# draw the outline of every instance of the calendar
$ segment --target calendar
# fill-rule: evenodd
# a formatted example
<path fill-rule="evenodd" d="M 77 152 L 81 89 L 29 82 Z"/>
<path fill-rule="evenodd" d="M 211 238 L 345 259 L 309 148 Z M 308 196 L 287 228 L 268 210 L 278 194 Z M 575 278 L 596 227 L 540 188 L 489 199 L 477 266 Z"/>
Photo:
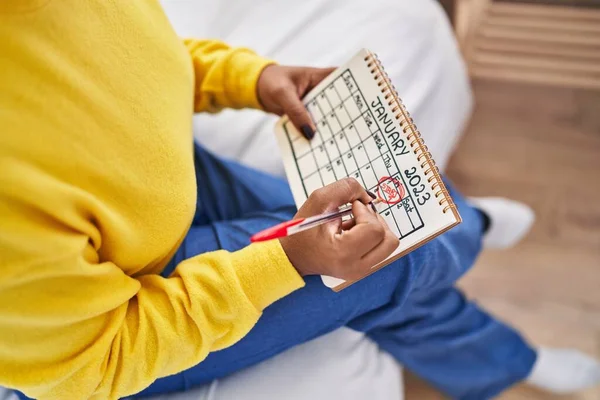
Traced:
<path fill-rule="evenodd" d="M 385 263 L 373 267 L 373 272 L 428 241 L 459 223 L 460 216 L 416 127 L 394 89 L 377 58 L 367 50 L 362 50 L 345 65 L 335 71 L 308 94 L 303 101 L 317 129 L 314 138 L 309 141 L 298 131 L 285 115 L 276 125 L 276 134 L 290 187 L 299 208 L 313 191 L 346 177 L 352 177 L 381 199 L 376 209 L 400 240 L 400 246 Z M 338 290 L 352 283 L 329 277 L 324 277 L 325 284 Z"/>
<path fill-rule="evenodd" d="M 317 128 L 314 139 L 309 142 L 292 126 L 290 120 L 284 123 L 283 128 L 293 154 L 294 161 L 302 182 L 303 195 L 306 199 L 314 190 L 345 177 L 353 177 L 368 190 L 378 195 L 383 201 L 378 207 L 378 211 L 384 218 L 393 232 L 401 239 L 419 229 L 423 228 L 424 224 L 412 195 L 405 189 L 407 185 L 393 156 L 393 150 L 383 138 L 381 126 L 374 116 L 354 79 L 350 70 L 346 69 L 343 73 L 305 104 Z M 417 174 L 408 179 L 420 179 Z"/>

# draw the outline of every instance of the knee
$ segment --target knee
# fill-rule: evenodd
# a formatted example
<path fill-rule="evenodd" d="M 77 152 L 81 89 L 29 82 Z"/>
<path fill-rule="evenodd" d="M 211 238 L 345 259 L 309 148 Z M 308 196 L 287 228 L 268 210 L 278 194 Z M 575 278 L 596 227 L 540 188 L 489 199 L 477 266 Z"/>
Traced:
<path fill-rule="evenodd" d="M 422 253 L 419 261 L 417 278 L 414 285 L 415 289 L 426 289 L 450 287 L 467 272 L 471 269 L 481 250 L 481 229 L 468 221 L 435 239 L 416 252 Z"/>

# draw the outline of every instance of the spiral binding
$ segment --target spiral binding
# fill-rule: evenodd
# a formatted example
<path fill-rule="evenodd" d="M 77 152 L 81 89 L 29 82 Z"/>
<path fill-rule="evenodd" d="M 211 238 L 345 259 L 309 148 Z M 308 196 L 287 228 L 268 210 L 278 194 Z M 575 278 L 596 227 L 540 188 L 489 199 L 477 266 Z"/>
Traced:
<path fill-rule="evenodd" d="M 417 155 L 417 161 L 425 160 L 420 165 L 423 170 L 429 184 L 431 184 L 431 188 L 440 206 L 446 205 L 443 209 L 443 214 L 456 207 L 443 183 L 438 169 L 413 120 L 399 97 L 395 88 L 376 54 L 370 52 L 364 59 L 374 78 L 384 95 L 384 98 L 388 103 L 395 118 L 399 123 L 414 154 Z"/>

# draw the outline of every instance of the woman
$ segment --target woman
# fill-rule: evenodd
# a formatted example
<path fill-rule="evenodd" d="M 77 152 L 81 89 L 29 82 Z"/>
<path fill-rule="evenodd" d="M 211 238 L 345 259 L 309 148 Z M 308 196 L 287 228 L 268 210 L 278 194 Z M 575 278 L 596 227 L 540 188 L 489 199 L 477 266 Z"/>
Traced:
<path fill-rule="evenodd" d="M 248 246 L 248 235 L 294 215 L 293 201 L 284 182 L 216 158 L 191 141 L 191 112 L 248 107 L 289 114 L 308 138 L 312 134 L 310 123 L 299 97 L 327 75 L 328 69 L 280 67 L 244 49 L 233 49 L 217 41 L 178 40 L 157 3 L 150 1 L 69 3 L 56 0 L 7 1 L 0 4 L 1 71 L 0 124 L 3 130 L 0 146 L 0 264 L 0 383 L 39 399 L 119 398 L 145 390 L 144 394 L 180 390 L 234 372 L 345 324 L 368 333 L 381 347 L 455 397 L 486 398 L 529 375 L 537 355 L 516 333 L 465 301 L 452 284 L 471 265 L 480 248 L 487 217 L 453 193 L 465 221 L 460 227 L 337 296 L 310 275 L 325 274 L 350 279 L 393 252 L 398 241 L 365 204 L 372 199 L 354 180 L 341 181 L 316 193 L 296 215 L 305 217 L 353 201 L 356 225 L 340 236 L 338 226 L 328 226 L 282 240 Z M 459 367 L 473 372 L 486 367 L 486 379 L 458 379 L 447 373 Z M 436 341 L 436 332 L 444 332 L 445 341 Z M 490 358 L 468 357 L 484 353 Z M 426 326 L 414 322 L 424 318 Z"/>

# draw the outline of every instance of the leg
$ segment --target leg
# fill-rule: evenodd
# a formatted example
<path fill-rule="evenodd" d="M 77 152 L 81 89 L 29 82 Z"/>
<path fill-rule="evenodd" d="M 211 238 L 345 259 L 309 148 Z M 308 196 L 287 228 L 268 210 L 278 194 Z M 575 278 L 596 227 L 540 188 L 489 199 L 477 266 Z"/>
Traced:
<path fill-rule="evenodd" d="M 291 210 L 295 204 L 288 184 L 283 180 L 228 160 L 222 159 L 205 150 L 202 146 L 196 144 L 194 154 L 197 189 L 197 203 L 193 226 L 202 226 L 217 221 L 237 219 L 254 212 L 267 211 L 277 211 L 281 209 Z"/>
<path fill-rule="evenodd" d="M 454 287 L 454 283 L 467 271 L 474 259 L 458 260 L 447 264 L 458 267 L 450 270 L 442 260 L 458 256 L 453 247 L 465 249 L 470 244 L 475 247 L 467 253 L 475 255 L 479 249 L 480 243 L 465 237 L 457 239 L 451 235 L 443 235 L 438 239 L 445 244 L 432 249 L 431 262 L 435 267 L 422 269 L 402 307 L 401 313 L 383 310 L 382 315 L 374 320 L 374 312 L 353 321 L 349 326 L 364 331 L 383 349 L 387 351 L 409 369 L 454 398 L 479 400 L 489 398 L 527 377 L 536 359 L 536 354 L 517 332 L 489 315 L 472 302 L 467 301 L 461 292 Z M 464 203 L 460 195 L 449 186 L 450 191 L 467 223 L 478 217 L 482 220 L 480 213 Z"/>
<path fill-rule="evenodd" d="M 231 374 L 270 358 L 294 346 L 325 334 L 345 325 L 368 333 L 384 343 L 389 352 L 399 358 L 417 345 L 417 341 L 402 340 L 404 331 L 409 335 L 421 329 L 416 312 L 404 307 L 410 294 L 420 289 L 448 288 L 473 262 L 480 248 L 482 223 L 480 214 L 468 206 L 458 194 L 453 194 L 464 220 L 463 224 L 386 268 L 337 294 L 322 285 L 319 277 L 309 277 L 305 288 L 285 298 L 268 308 L 254 329 L 243 339 L 232 347 L 212 354 L 201 364 L 179 374 L 158 380 L 142 394 L 145 395 L 185 390 Z M 247 245 L 249 235 L 278 221 L 290 218 L 294 211 L 292 206 L 273 212 L 251 212 L 243 218 L 232 221 L 216 221 L 209 225 L 193 227 L 179 252 L 181 259 L 220 248 L 235 250 Z M 452 320 L 431 320 L 440 332 L 449 331 L 449 335 L 480 336 L 487 326 L 480 326 L 481 313 L 467 311 L 456 325 Z M 503 382 L 509 385 L 518 379 L 512 371 L 495 371 L 493 365 L 489 373 L 492 383 Z M 398 326 L 390 325 L 399 321 L 395 316 L 404 314 L 408 317 Z M 456 392 L 473 386 L 474 382 L 463 382 Z M 463 371 L 482 368 L 481 364 L 463 366 Z M 474 327 L 466 334 L 465 330 L 456 329 L 454 325 Z M 469 304 L 456 305 L 459 316 L 461 309 L 469 309 Z M 491 349 L 483 347 L 477 349 L 484 352 L 483 357 L 487 356 Z M 489 381 L 482 384 L 481 394 L 490 386 Z M 427 348 L 427 343 L 420 343 L 423 348 Z M 468 337 L 462 340 L 468 342 Z"/>
<path fill-rule="evenodd" d="M 377 345 L 363 334 L 347 328 L 340 328 L 331 333 L 295 347 L 259 364 L 186 392 L 158 395 L 150 400 L 230 400 L 234 399 L 253 400 L 328 400 L 333 399 L 356 400 L 399 400 L 404 399 L 400 367 L 391 355 L 380 351 Z"/>
<path fill-rule="evenodd" d="M 536 353 L 515 330 L 495 319 L 475 304 L 466 300 L 462 293 L 454 287 L 426 290 L 415 289 L 410 295 L 399 313 L 388 313 L 385 320 L 367 334 L 382 348 L 389 352 L 407 368 L 453 398 L 474 400 L 489 399 L 528 376 L 536 359 Z"/>

